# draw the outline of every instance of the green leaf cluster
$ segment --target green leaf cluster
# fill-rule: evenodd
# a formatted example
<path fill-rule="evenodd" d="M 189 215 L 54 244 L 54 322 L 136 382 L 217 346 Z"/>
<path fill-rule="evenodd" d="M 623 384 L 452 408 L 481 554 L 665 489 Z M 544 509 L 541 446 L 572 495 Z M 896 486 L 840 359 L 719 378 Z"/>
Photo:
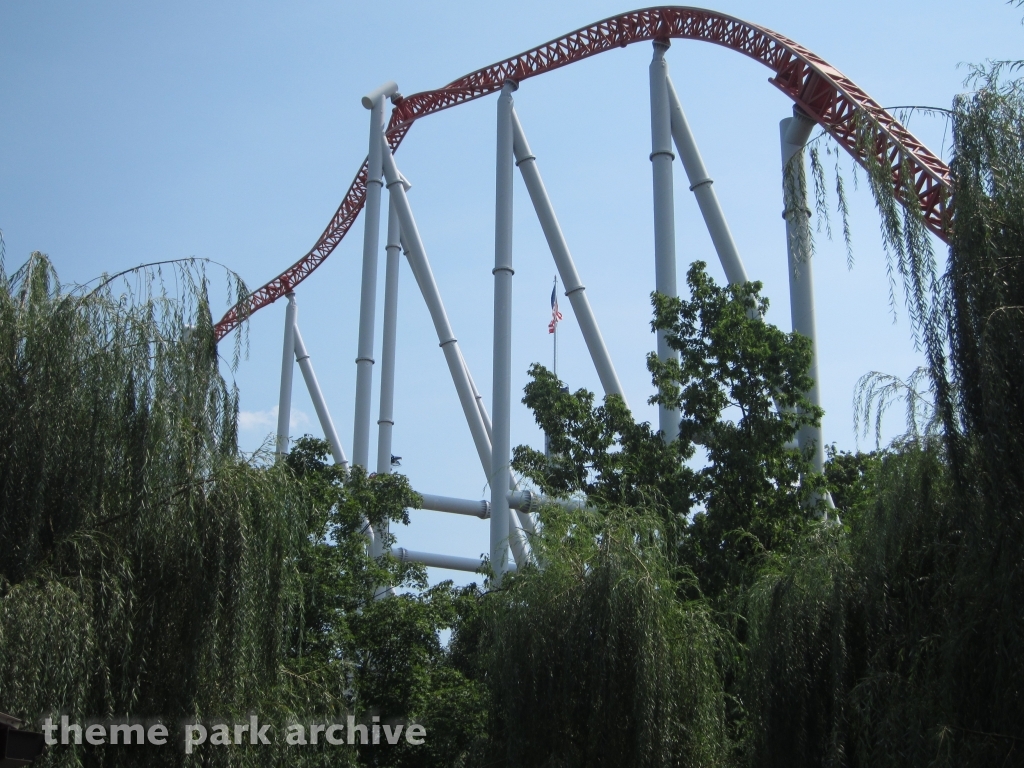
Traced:
<path fill-rule="evenodd" d="M 524 400 L 548 438 L 548 455 L 521 445 L 514 450 L 514 466 L 551 495 L 581 494 L 600 508 L 608 504 L 647 510 L 661 516 L 660 535 L 666 538 L 674 564 L 692 569 L 704 594 L 720 595 L 748 583 L 767 553 L 786 548 L 810 516 L 822 482 L 811 473 L 808 458 L 793 445 L 799 428 L 818 423 L 822 412 L 807 401 L 811 348 L 807 338 L 785 333 L 760 319 L 768 307 L 757 283 L 723 287 L 714 284 L 702 262 L 695 262 L 687 273 L 688 299 L 653 295 L 655 330 L 663 331 L 679 358 L 662 361 L 652 354 L 647 361 L 658 393 L 652 400 L 679 413 L 679 438 L 669 443 L 647 423 L 637 423 L 620 398 L 612 396 L 596 407 L 592 392 L 569 393 L 549 371 L 535 364 Z"/>

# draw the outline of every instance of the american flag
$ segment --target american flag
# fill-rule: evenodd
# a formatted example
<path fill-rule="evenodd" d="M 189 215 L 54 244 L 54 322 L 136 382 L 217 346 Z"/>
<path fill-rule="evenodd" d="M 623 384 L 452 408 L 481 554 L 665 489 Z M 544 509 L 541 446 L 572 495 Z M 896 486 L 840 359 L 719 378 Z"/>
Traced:
<path fill-rule="evenodd" d="M 554 334 L 556 330 L 557 323 L 563 319 L 563 317 L 559 310 L 556 293 L 556 287 L 553 286 L 551 297 L 551 304 L 552 316 L 548 326 L 549 333 Z"/>

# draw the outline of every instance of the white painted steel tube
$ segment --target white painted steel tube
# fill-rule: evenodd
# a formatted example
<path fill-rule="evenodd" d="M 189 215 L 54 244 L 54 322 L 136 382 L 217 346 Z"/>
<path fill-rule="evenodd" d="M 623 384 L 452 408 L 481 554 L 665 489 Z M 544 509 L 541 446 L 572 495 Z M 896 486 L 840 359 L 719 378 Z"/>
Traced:
<path fill-rule="evenodd" d="M 491 503 L 486 500 L 473 500 L 421 493 L 420 509 L 473 516 L 483 519 L 490 519 Z M 507 497 L 510 509 L 529 514 L 548 504 L 555 504 L 569 511 L 585 509 L 586 505 L 579 500 L 554 499 L 528 491 L 509 491 Z M 532 532 L 529 526 L 523 524 L 524 529 Z"/>
<path fill-rule="evenodd" d="M 401 243 L 401 230 L 396 209 L 389 195 L 389 209 L 386 246 L 386 256 L 380 388 L 377 454 L 377 474 L 390 474 L 392 470 L 391 460 L 394 419 L 394 387 L 396 356 L 398 287 Z M 385 539 L 389 532 L 389 521 L 385 519 L 374 535 L 370 552 L 375 559 L 383 554 Z M 390 587 L 386 588 L 377 589 L 377 597 L 392 593 Z M 403 179 L 403 185 L 407 191 L 410 185 Z"/>
<path fill-rule="evenodd" d="M 652 148 L 650 159 L 652 163 L 656 289 L 658 293 L 674 298 L 678 296 L 676 266 L 674 212 L 673 159 L 671 125 L 667 80 L 667 65 L 664 57 L 668 42 L 655 41 L 653 58 L 649 70 Z M 679 437 L 680 413 L 664 404 L 659 404 L 659 430 L 663 433 L 665 440 L 671 442 Z M 669 346 L 666 332 L 659 329 L 656 333 L 658 358 L 663 362 L 679 359 L 678 352 Z"/>
<path fill-rule="evenodd" d="M 484 423 L 489 440 L 493 442 L 492 422 L 481 394 L 476 386 L 471 372 L 463 356 L 462 361 L 475 398 L 477 402 L 479 412 Z M 517 487 L 515 478 L 510 471 L 509 478 L 509 489 L 513 490 Z"/>
<path fill-rule="evenodd" d="M 336 464 L 347 467 L 348 462 L 313 368 L 309 355 L 296 322 L 294 326 L 294 347 L 295 359 L 299 366 L 325 436 L 331 448 L 332 455 Z"/>
<path fill-rule="evenodd" d="M 287 300 L 282 358 L 275 457 L 278 462 L 288 453 L 290 425 L 290 412 L 292 396 L 293 375 L 295 362 L 294 358 L 296 315 L 297 310 L 294 293 L 290 292 L 286 295 Z"/>
<path fill-rule="evenodd" d="M 508 497 L 511 508 L 526 513 L 531 513 L 546 505 L 553 504 L 569 511 L 583 510 L 587 506 L 578 500 L 566 499 L 555 499 L 538 494 L 528 491 L 510 491 Z"/>
<path fill-rule="evenodd" d="M 408 550 L 402 547 L 396 547 L 391 550 L 392 555 L 402 562 L 415 563 L 433 567 L 470 572 L 484 572 L 486 568 L 484 560 L 469 558 Z"/>
<path fill-rule="evenodd" d="M 531 513 L 516 509 L 515 513 L 521 527 L 530 536 L 537 534 L 537 530 L 536 521 Z"/>
<path fill-rule="evenodd" d="M 357 370 L 353 435 L 353 464 L 367 468 L 369 461 L 369 442 L 371 413 L 375 312 L 379 243 L 382 160 L 381 138 L 383 134 L 383 97 L 379 96 L 372 105 L 370 119 L 368 169 L 364 210 L 364 235 L 363 244 L 358 345 L 356 361 Z"/>
<path fill-rule="evenodd" d="M 493 441 L 492 424 L 490 416 L 483 401 L 483 398 L 476 385 L 471 372 L 463 356 L 462 361 L 475 399 L 488 436 L 488 440 Z"/>
<path fill-rule="evenodd" d="M 393 96 L 398 90 L 398 86 L 396 82 L 392 81 L 388 81 L 361 98 L 361 102 L 365 109 L 371 110 L 375 104 L 384 99 Z"/>
<path fill-rule="evenodd" d="M 666 82 L 670 106 L 672 135 L 689 182 L 728 280 L 733 284 L 741 284 L 748 281 L 747 274 L 713 185 L 671 79 L 667 77 Z"/>
<path fill-rule="evenodd" d="M 491 469 L 491 446 L 458 345 L 447 316 L 401 178 L 389 147 L 381 133 L 384 172 L 388 189 L 397 208 L 403 236 L 407 245 L 409 263 L 428 308 L 454 383 L 485 474 L 489 476 Z"/>
<path fill-rule="evenodd" d="M 420 509 L 472 516 L 482 519 L 489 519 L 491 515 L 491 503 L 485 500 L 469 500 L 430 494 L 420 494 L 421 500 Z"/>
<path fill-rule="evenodd" d="M 623 389 L 613 365 L 593 312 L 546 190 L 536 162 L 514 108 L 512 117 L 515 157 L 557 268 L 588 348 L 606 395 L 615 394 L 625 399 Z"/>
<path fill-rule="evenodd" d="M 786 231 L 792 329 L 809 338 L 812 346 L 812 358 L 808 373 L 814 382 L 806 395 L 813 405 L 820 406 L 820 397 L 812 262 L 810 248 L 811 237 L 805 178 L 803 172 L 797 171 L 788 175 L 791 186 L 786 196 L 786 208 L 783 214 L 786 224 Z M 803 163 L 803 149 L 815 124 L 813 120 L 794 109 L 794 117 L 784 119 L 780 124 L 783 174 L 785 179 L 788 162 Z M 812 463 L 815 471 L 821 473 L 824 467 L 824 446 L 820 427 L 803 426 L 798 434 L 798 444 L 802 451 L 813 444 Z"/>
<path fill-rule="evenodd" d="M 508 544 L 514 559 L 514 564 L 519 568 L 523 568 L 530 561 L 530 549 L 527 536 L 517 516 L 510 514 L 508 518 Z"/>
<path fill-rule="evenodd" d="M 400 239 L 400 226 L 396 206 L 390 200 L 387 235 L 381 366 L 376 473 L 381 474 L 390 474 L 392 469 L 391 461 L 393 444 L 394 410 L 394 390 L 397 332 L 397 311 L 401 244 Z"/>
<path fill-rule="evenodd" d="M 490 558 L 495 576 L 495 584 L 499 586 L 508 562 L 509 542 L 516 546 L 516 562 L 522 564 L 522 549 L 511 518 L 506 489 L 510 480 L 511 440 L 510 430 L 511 408 L 512 308 L 513 280 L 512 256 L 513 244 L 513 180 L 514 164 L 511 116 L 513 104 L 512 94 L 516 88 L 515 82 L 505 81 L 497 105 L 495 244 L 493 327 L 492 461 L 489 483 L 491 489 Z"/>

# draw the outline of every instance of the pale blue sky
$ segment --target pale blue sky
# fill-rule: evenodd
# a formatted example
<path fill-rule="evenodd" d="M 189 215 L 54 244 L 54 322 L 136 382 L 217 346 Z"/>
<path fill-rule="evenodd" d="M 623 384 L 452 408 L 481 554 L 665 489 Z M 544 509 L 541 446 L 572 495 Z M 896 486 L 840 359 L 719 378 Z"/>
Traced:
<path fill-rule="evenodd" d="M 81 281 L 143 262 L 190 256 L 220 260 L 256 288 L 306 252 L 327 224 L 366 152 L 366 113 L 358 97 L 383 81 L 394 78 L 406 95 L 429 88 L 629 7 L 610 2 L 515 3 L 401 2 L 58 2 L 1 0 L 0 10 L 0 216 L 10 269 L 36 249 L 50 254 L 64 281 Z M 653 286 L 647 71 L 651 46 L 638 44 L 523 83 L 515 102 L 633 408 L 642 418 L 655 419 L 643 357 L 653 348 L 648 295 Z M 946 105 L 962 87 L 964 62 L 1021 57 L 1021 11 L 996 0 L 766 3 L 727 0 L 710 6 L 775 30 L 818 53 L 885 105 Z M 668 54 L 672 74 L 751 277 L 762 280 L 773 305 L 768 319 L 789 330 L 777 122 L 790 114 L 790 103 L 766 82 L 770 71 L 735 53 L 702 43 L 676 41 Z M 410 198 L 456 333 L 486 401 L 490 400 L 495 99 L 490 97 L 417 123 L 396 158 L 414 186 Z M 865 188 L 852 193 L 856 266 L 848 272 L 842 247 L 822 240 L 815 260 L 826 440 L 853 449 L 851 394 L 857 377 L 873 369 L 906 376 L 918 363 L 902 308 L 893 323 L 877 222 Z M 479 499 L 486 495 L 485 482 L 426 311 L 407 269 L 402 273 L 395 448 L 417 490 Z M 301 327 L 346 449 L 350 451 L 362 220 L 332 256 L 297 292 Z M 521 391 L 530 361 L 550 362 L 548 301 L 553 267 L 521 182 L 516 179 L 514 390 Z M 269 433 L 279 374 L 283 302 L 252 318 L 250 355 L 235 376 L 242 392 L 244 448 L 253 448 Z M 399 543 L 410 548 L 473 556 L 487 549 L 486 522 L 416 511 L 412 527 L 399 532 Z M 679 165 L 675 166 L 679 276 L 693 258 L 705 259 L 723 277 Z M 566 299 L 559 371 L 572 387 L 599 388 Z M 916 116 L 909 127 L 938 153 L 947 139 L 942 122 Z M 296 434 L 319 431 L 314 412 L 296 376 Z M 513 417 L 513 441 L 541 444 L 530 415 L 519 405 Z"/>

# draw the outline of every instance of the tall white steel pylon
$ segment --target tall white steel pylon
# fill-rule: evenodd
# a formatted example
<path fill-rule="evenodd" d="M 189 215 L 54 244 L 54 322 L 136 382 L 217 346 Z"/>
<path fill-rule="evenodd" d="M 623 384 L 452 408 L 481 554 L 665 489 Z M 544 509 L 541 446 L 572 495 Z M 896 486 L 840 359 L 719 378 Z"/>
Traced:
<path fill-rule="evenodd" d="M 655 41 L 653 59 L 649 68 L 652 150 L 650 157 L 653 179 L 654 236 L 656 292 L 671 298 L 677 297 L 677 283 L 674 214 L 673 163 L 675 156 L 672 150 L 671 121 L 668 93 L 668 69 L 664 57 L 669 45 L 667 41 Z M 667 441 L 674 441 L 679 435 L 680 413 L 665 404 L 659 404 L 659 429 Z M 665 331 L 659 329 L 656 333 L 658 358 L 663 362 L 679 359 L 678 352 L 669 346 Z"/>
<path fill-rule="evenodd" d="M 810 339 L 812 355 L 808 373 L 812 380 L 812 387 L 805 395 L 812 405 L 820 407 L 820 392 L 813 278 L 810 222 L 811 211 L 808 206 L 804 166 L 804 147 L 816 123 L 795 106 L 792 117 L 781 120 L 780 127 L 785 210 L 786 234 L 792 329 Z M 816 473 L 823 473 L 825 457 L 822 429 L 820 425 L 803 425 L 796 436 L 801 451 L 810 451 L 812 467 Z M 828 508 L 835 508 L 830 495 L 826 493 L 823 500 Z"/>
<path fill-rule="evenodd" d="M 367 166 L 366 198 L 364 209 L 364 233 L 357 359 L 357 370 L 353 446 L 353 465 L 367 468 L 369 463 L 369 441 L 371 410 L 375 313 L 380 217 L 382 163 L 381 138 L 384 124 L 384 99 L 397 92 L 397 85 L 392 81 L 381 86 L 362 100 L 363 105 L 370 110 L 369 144 Z"/>
<path fill-rule="evenodd" d="M 496 585 L 500 585 L 508 561 L 507 550 L 511 520 L 507 493 L 511 479 L 511 369 L 512 347 L 512 311 L 513 175 L 512 93 L 518 87 L 511 81 L 505 82 L 498 100 L 497 120 L 495 239 L 493 352 L 493 382 L 492 461 L 489 479 L 491 491 L 490 556 Z"/>

